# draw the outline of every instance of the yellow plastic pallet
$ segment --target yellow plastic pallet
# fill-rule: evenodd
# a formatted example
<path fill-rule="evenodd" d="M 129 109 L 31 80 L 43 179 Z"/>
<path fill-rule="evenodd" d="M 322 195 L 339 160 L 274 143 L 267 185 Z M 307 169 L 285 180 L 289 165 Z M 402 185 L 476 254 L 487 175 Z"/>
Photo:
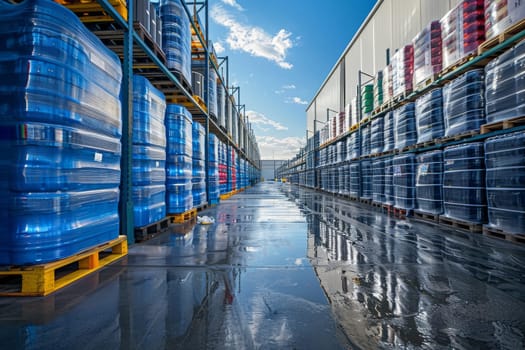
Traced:
<path fill-rule="evenodd" d="M 197 208 L 193 208 L 181 214 L 170 214 L 167 216 L 171 217 L 172 223 L 184 223 L 194 218 L 196 218 L 197 214 Z"/>
<path fill-rule="evenodd" d="M 93 0 L 84 0 L 80 1 L 76 0 L 54 0 L 78 15 L 82 22 L 88 23 L 97 22 L 114 22 L 113 18 L 107 13 L 97 1 Z M 110 0 L 109 2 L 122 17 L 127 21 L 128 14 L 126 4 L 126 2 L 121 0 Z"/>
<path fill-rule="evenodd" d="M 45 264 L 21 267 L 13 267 L 5 271 L 0 271 L 0 296 L 45 296 L 65 287 L 78 280 L 127 255 L 128 251 L 127 237 L 122 235 L 116 239 L 73 256 L 57 261 Z M 13 277 L 21 276 L 21 280 L 13 284 Z M 64 268 L 58 275 L 57 270 Z"/>

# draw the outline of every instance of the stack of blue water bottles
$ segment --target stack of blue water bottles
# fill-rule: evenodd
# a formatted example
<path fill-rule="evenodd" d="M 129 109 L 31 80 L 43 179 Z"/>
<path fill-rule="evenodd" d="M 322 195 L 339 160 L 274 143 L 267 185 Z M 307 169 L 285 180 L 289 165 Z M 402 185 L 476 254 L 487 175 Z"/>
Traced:
<path fill-rule="evenodd" d="M 219 146 L 219 141 L 215 134 L 209 133 L 208 155 L 209 159 L 208 164 L 208 170 L 209 192 L 209 200 L 210 204 L 214 204 L 218 203 L 220 194 L 219 173 L 219 154 L 218 150 Z"/>
<path fill-rule="evenodd" d="M 206 192 L 205 154 L 205 131 L 203 126 L 197 122 L 192 123 L 192 186 L 193 206 L 198 207 L 207 203 Z"/>
<path fill-rule="evenodd" d="M 119 99 L 122 74 L 119 59 L 85 28 L 73 13 L 54 2 L 46 0 L 30 0 L 14 5 L 0 1 L 0 131 L 1 135 L 0 172 L 0 219 L 2 223 L 0 230 L 0 265 L 28 265 L 58 260 L 116 238 L 119 232 L 119 219 L 118 212 L 121 150 L 121 107 Z"/>
<path fill-rule="evenodd" d="M 191 85 L 191 39 L 190 20 L 183 6 L 182 0 L 162 0 L 160 3 L 160 12 L 162 23 L 162 49 L 166 56 L 167 63 L 167 67 L 180 73 L 186 80 Z"/>
<path fill-rule="evenodd" d="M 166 215 L 166 207 L 165 203 L 166 189 L 165 185 L 166 137 L 164 122 L 166 107 L 165 96 L 158 90 L 144 77 L 135 74 L 133 78 L 133 166 L 132 174 L 134 213 L 134 227 L 142 227 L 163 219 Z"/>
<path fill-rule="evenodd" d="M 192 116 L 185 107 L 174 104 L 167 104 L 165 120 L 167 145 L 166 150 L 166 202 L 168 214 L 181 214 L 191 209 L 193 205 L 192 186 Z"/>

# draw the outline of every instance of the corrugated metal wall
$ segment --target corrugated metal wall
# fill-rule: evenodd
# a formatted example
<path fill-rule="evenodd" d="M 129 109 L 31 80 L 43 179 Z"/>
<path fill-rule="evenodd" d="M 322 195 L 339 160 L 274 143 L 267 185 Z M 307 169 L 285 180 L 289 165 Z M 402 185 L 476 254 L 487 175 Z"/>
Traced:
<path fill-rule="evenodd" d="M 313 131 L 314 120 L 326 121 L 327 109 L 342 110 L 341 106 L 348 104 L 356 95 L 359 70 L 374 75 L 386 66 L 386 50 L 390 48 L 390 57 L 394 54 L 397 49 L 409 43 L 423 27 L 433 20 L 439 19 L 462 0 L 380 0 L 380 4 L 373 15 L 362 29 L 358 37 L 354 38 L 352 45 L 347 50 L 324 84 L 310 104 L 307 109 L 307 129 Z M 344 73 L 341 77 L 340 64 L 344 64 Z M 318 123 L 316 128 L 318 131 L 322 124 Z"/>
<path fill-rule="evenodd" d="M 326 82 L 325 86 L 326 88 L 322 90 L 316 98 L 317 102 L 317 106 L 316 111 L 317 120 L 323 121 L 323 122 L 327 120 L 327 108 L 334 110 L 339 111 L 340 95 L 341 82 L 340 71 L 340 66 L 338 65 L 330 77 Z M 320 125 L 316 128 L 319 129 Z M 312 128 L 309 130 L 313 130 L 313 126 Z"/>

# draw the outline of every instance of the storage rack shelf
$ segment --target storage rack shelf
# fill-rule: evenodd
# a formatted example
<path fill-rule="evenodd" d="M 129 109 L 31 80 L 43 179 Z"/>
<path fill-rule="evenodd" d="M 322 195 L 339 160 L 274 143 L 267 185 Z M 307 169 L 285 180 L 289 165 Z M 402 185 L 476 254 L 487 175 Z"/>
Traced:
<path fill-rule="evenodd" d="M 517 116 L 513 119 L 484 125 L 478 130 L 451 137 L 444 137 L 404 148 L 373 154 L 363 155 L 357 158 L 329 164 L 319 165 L 319 151 L 346 139 L 354 133 L 359 133 L 375 119 L 407 103 L 412 102 L 430 90 L 441 87 L 468 71 L 479 68 L 483 68 L 493 59 L 515 44 L 525 39 L 525 30 L 514 30 L 511 34 L 506 35 L 504 40 L 499 39 L 499 43 L 488 46 L 480 45 L 484 50 L 480 49 L 476 55 L 472 55 L 466 58 L 459 64 L 438 74 L 427 80 L 425 84 L 420 84 L 417 89 L 403 97 L 393 101 L 389 101 L 376 108 L 370 115 L 364 118 L 359 118 L 360 122 L 346 132 L 316 147 L 303 149 L 291 160 L 285 163 L 276 170 L 276 177 L 287 179 L 294 176 L 303 176 L 307 174 L 313 174 L 314 178 L 313 184 L 302 183 L 301 186 L 324 192 L 321 188 L 319 179 L 321 170 L 347 165 L 354 161 L 366 159 L 380 159 L 394 155 L 413 153 L 421 153 L 434 150 L 441 150 L 445 147 L 484 140 L 491 137 L 525 130 L 525 116 Z M 314 160 L 313 167 L 306 167 L 308 155 L 313 154 Z M 337 193 L 333 195 L 344 198 L 359 200 L 348 195 Z M 357 97 L 361 97 L 361 83 L 357 90 Z M 511 235 L 512 239 L 506 238 L 506 240 L 523 242 Z M 497 235 L 485 234 L 496 238 Z M 501 234 L 504 238 L 510 235 Z M 523 21 L 520 28 L 525 26 Z"/>
<path fill-rule="evenodd" d="M 92 15 L 80 12 L 76 13 L 88 28 L 110 49 L 116 53 L 121 59 L 123 68 L 122 95 L 122 113 L 123 117 L 122 132 L 122 164 L 120 228 L 122 234 L 126 235 L 129 243 L 134 243 L 133 209 L 131 176 L 132 164 L 132 147 L 131 132 L 132 128 L 133 74 L 137 73 L 149 79 L 151 83 L 165 95 L 167 101 L 185 106 L 192 115 L 194 121 L 201 123 L 205 128 L 207 145 L 210 132 L 215 134 L 220 141 L 231 146 L 238 152 L 239 156 L 249 162 L 254 168 L 255 178 L 260 170 L 259 152 L 252 129 L 244 133 L 248 139 L 251 135 L 251 140 L 244 143 L 245 147 L 241 148 L 232 138 L 209 114 L 206 107 L 208 100 L 206 93 L 203 101 L 192 94 L 191 85 L 179 74 L 167 68 L 164 54 L 137 23 L 133 23 L 134 4 L 131 0 L 124 11 L 121 4 L 111 0 L 95 0 L 102 9 Z M 198 12 L 205 9 L 205 24 L 207 28 L 208 18 L 208 1 L 200 2 L 187 2 L 181 1 L 198 41 L 192 56 L 197 55 L 199 59 L 204 60 L 205 64 L 216 71 L 226 91 L 228 91 L 226 76 L 226 85 L 219 71 L 218 58 L 211 54 L 207 44 L 207 29 L 205 35 L 198 21 Z M 238 108 L 234 106 L 233 113 L 238 119 L 242 119 Z M 208 70 L 206 70 L 205 83 L 205 91 L 207 91 Z M 206 170 L 206 188 L 208 193 L 209 185 L 209 180 Z M 193 16 L 187 6 L 193 6 L 195 11 Z M 206 160 L 208 150 L 206 146 Z"/>

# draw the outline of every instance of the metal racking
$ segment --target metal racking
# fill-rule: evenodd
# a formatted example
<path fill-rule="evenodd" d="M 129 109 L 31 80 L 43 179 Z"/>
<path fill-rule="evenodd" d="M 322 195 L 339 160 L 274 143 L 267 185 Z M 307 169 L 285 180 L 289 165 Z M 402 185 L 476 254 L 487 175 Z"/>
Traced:
<path fill-rule="evenodd" d="M 229 92 L 229 74 L 228 57 L 216 57 L 208 45 L 208 0 L 198 1 L 181 1 L 197 40 L 192 42 L 192 59 L 204 60 L 206 67 L 204 81 L 204 103 L 191 93 L 191 86 L 176 72 L 168 69 L 162 56 L 162 51 L 155 47 L 134 24 L 134 2 L 130 0 L 124 8 L 122 3 L 109 0 L 93 0 L 99 4 L 104 15 L 100 16 L 100 11 L 93 17 L 78 14 L 84 24 L 121 58 L 123 71 L 122 94 L 122 146 L 120 208 L 120 226 L 121 234 L 126 235 L 130 244 L 135 243 L 133 217 L 132 186 L 131 178 L 132 166 L 132 128 L 133 74 L 138 73 L 149 79 L 154 86 L 164 93 L 168 102 L 184 105 L 193 116 L 193 120 L 204 125 L 206 133 L 205 141 L 208 145 L 210 132 L 214 133 L 219 140 L 235 148 L 240 156 L 252 165 L 250 176 L 257 179 L 260 171 L 260 155 L 253 131 L 248 124 L 244 123 L 244 117 L 241 113 L 241 104 L 233 105 L 232 114 L 243 128 L 247 139 L 242 148 L 234 141 L 225 128 L 220 127 L 216 119 L 212 118 L 206 108 L 209 96 L 208 81 L 209 69 L 215 69 L 222 88 L 228 93 L 228 98 L 233 100 Z M 204 34 L 199 21 L 199 15 L 204 12 Z M 206 161 L 206 183 L 207 193 L 209 185 L 207 168 L 209 163 Z M 226 78 L 221 69 L 226 64 Z M 208 160 L 208 147 L 205 147 Z M 189 9 L 193 6 L 193 14 Z"/>
<path fill-rule="evenodd" d="M 514 123 L 507 128 L 491 127 L 491 125 L 483 125 L 480 132 L 471 132 L 449 138 L 445 137 L 428 142 L 406 147 L 400 150 L 393 150 L 389 152 L 361 155 L 356 158 L 337 163 L 323 164 L 315 162 L 314 167 L 306 167 L 306 159 L 310 153 L 314 153 L 314 159 L 318 159 L 321 151 L 340 141 L 344 141 L 355 132 L 361 137 L 362 129 L 370 124 L 374 119 L 382 116 L 387 112 L 392 111 L 405 104 L 413 101 L 432 89 L 440 87 L 470 70 L 478 68 L 484 68 L 486 64 L 512 46 L 525 39 L 525 31 L 512 27 L 512 32 L 505 36 L 505 39 L 496 44 L 490 39 L 492 46 L 487 45 L 488 41 L 480 46 L 477 54 L 467 57 L 451 69 L 444 70 L 437 78 L 432 80 L 403 97 L 393 101 L 388 102 L 373 111 L 371 115 L 364 118 L 359 107 L 359 121 L 356 127 L 349 130 L 343 134 L 313 148 L 308 146 L 300 150 L 297 155 L 276 170 L 276 177 L 288 179 L 290 182 L 321 190 L 320 181 L 320 170 L 329 169 L 345 165 L 352 161 L 367 159 L 382 159 L 394 155 L 413 153 L 420 153 L 435 150 L 441 150 L 446 147 L 470 142 L 481 141 L 494 136 L 525 130 L 525 126 L 522 122 Z M 359 84 L 357 88 L 357 97 L 360 101 L 362 86 L 370 82 L 368 78 L 374 77 L 369 74 L 359 71 Z M 315 172 L 314 186 L 307 185 L 299 181 L 301 174 Z M 319 131 L 316 131 L 313 136 L 307 139 L 307 144 L 313 144 L 314 138 L 319 137 Z M 520 28 L 525 27 L 523 20 Z"/>

